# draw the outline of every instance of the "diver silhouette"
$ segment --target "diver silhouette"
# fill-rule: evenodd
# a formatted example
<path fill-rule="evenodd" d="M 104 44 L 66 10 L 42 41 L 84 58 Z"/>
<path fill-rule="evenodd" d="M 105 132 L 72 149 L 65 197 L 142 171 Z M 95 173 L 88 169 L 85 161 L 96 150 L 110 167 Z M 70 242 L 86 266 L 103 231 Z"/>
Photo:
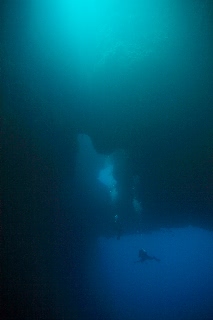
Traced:
<path fill-rule="evenodd" d="M 160 262 L 160 259 L 159 259 L 154 256 L 149 256 L 145 250 L 144 249 L 140 249 L 142 250 L 139 250 L 139 256 L 140 260 L 136 261 L 135 262 L 135 263 L 140 262 L 142 263 L 143 262 L 147 260 L 154 260 Z"/>

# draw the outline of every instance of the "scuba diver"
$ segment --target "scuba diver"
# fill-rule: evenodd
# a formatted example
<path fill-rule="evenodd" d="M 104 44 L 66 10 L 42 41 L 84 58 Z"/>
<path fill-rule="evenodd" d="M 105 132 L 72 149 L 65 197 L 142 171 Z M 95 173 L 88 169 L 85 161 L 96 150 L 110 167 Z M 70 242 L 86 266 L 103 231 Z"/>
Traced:
<path fill-rule="evenodd" d="M 160 259 L 159 259 L 154 256 L 149 256 L 145 250 L 144 249 L 140 249 L 142 250 L 139 250 L 139 256 L 140 260 L 136 261 L 135 262 L 135 263 L 140 262 L 142 263 L 143 262 L 147 260 L 154 260 L 160 262 Z"/>

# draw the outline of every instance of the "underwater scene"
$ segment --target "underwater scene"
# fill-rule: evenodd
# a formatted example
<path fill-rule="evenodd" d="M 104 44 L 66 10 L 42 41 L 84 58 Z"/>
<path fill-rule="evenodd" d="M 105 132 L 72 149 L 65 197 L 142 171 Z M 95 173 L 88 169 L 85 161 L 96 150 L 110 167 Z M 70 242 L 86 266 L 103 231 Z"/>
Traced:
<path fill-rule="evenodd" d="M 1 282 L 0 319 L 5 320 L 192 320 L 213 320 L 213 76 L 213 0 L 21 0 L 1 0 L 0 5 L 0 147 L 1 169 L 0 238 Z"/>

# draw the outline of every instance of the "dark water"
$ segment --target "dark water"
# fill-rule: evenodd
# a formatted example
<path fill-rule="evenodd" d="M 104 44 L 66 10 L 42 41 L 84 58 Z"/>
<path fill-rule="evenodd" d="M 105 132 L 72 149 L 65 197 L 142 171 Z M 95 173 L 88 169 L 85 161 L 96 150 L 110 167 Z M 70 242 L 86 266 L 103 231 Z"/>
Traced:
<path fill-rule="evenodd" d="M 213 8 L 211 0 L 133 0 L 129 1 L 119 0 L 60 0 L 25 0 L 21 1 L 1 0 L 0 5 L 0 27 L 1 31 L 0 54 L 1 151 L 2 161 L 0 234 L 2 265 L 2 298 L 0 302 L 0 319 L 64 320 L 79 319 L 109 320 L 158 319 L 212 319 L 213 283 L 212 273 L 213 187 L 213 93 Z M 161 260 L 134 264 L 141 247 Z"/>
<path fill-rule="evenodd" d="M 213 298 L 213 278 L 212 274 L 213 260 L 212 246 L 213 236 L 212 231 L 190 226 L 179 228 L 162 228 L 158 231 L 140 232 L 144 221 L 142 204 L 132 202 L 132 208 L 125 208 L 120 204 L 125 201 L 118 192 L 122 192 L 118 176 L 116 181 L 113 176 L 113 166 L 127 169 L 127 164 L 122 160 L 125 154 L 121 152 L 117 158 L 115 154 L 106 156 L 98 154 L 94 149 L 90 138 L 85 135 L 78 135 L 79 149 L 77 157 L 76 176 L 77 193 L 83 191 L 92 200 L 94 211 L 100 205 L 99 201 L 105 203 L 104 207 L 95 213 L 101 221 L 106 223 L 105 229 L 107 236 L 96 237 L 85 253 L 85 266 L 84 273 L 85 277 L 81 284 L 79 295 L 80 305 L 84 306 L 85 317 L 90 317 L 94 319 L 128 319 L 211 319 L 213 312 L 212 304 Z M 140 223 L 136 223 L 137 228 L 134 235 L 126 235 L 125 231 L 129 228 L 124 223 L 127 214 L 130 209 L 133 220 L 134 215 L 141 214 Z M 138 253 L 143 247 L 150 257 L 155 257 L 161 261 L 151 260 L 140 262 Z M 122 230 L 118 241 L 116 225 L 117 224 L 116 215 L 121 218 Z M 138 186 L 138 178 L 133 180 L 134 191 Z M 112 196 L 112 189 L 116 187 L 116 195 Z M 107 230 L 107 221 L 111 220 L 111 224 Z M 92 221 L 85 223 L 91 228 Z M 126 170 L 120 170 L 124 176 Z M 136 200 L 136 193 L 131 196 Z"/>

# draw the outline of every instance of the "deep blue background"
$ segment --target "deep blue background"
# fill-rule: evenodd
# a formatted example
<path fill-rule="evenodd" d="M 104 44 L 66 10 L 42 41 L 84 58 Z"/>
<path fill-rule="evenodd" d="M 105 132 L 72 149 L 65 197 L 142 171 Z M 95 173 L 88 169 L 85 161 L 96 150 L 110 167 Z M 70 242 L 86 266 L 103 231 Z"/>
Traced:
<path fill-rule="evenodd" d="M 202 319 L 212 319 L 213 309 L 212 305 L 213 297 L 213 277 L 212 273 L 213 263 L 212 243 L 213 239 L 213 233 L 198 228 L 186 227 L 186 228 L 162 230 L 148 234 L 125 236 L 118 241 L 114 238 L 110 239 L 100 238 L 97 241 L 97 263 L 93 265 L 89 274 L 91 278 L 91 286 L 92 292 L 97 290 L 99 297 L 98 299 L 102 305 L 103 309 L 108 309 L 113 319 Z M 149 254 L 157 257 L 162 260 L 158 262 L 153 260 L 142 263 L 134 263 L 138 258 L 138 252 L 140 248 L 145 248 Z"/>

